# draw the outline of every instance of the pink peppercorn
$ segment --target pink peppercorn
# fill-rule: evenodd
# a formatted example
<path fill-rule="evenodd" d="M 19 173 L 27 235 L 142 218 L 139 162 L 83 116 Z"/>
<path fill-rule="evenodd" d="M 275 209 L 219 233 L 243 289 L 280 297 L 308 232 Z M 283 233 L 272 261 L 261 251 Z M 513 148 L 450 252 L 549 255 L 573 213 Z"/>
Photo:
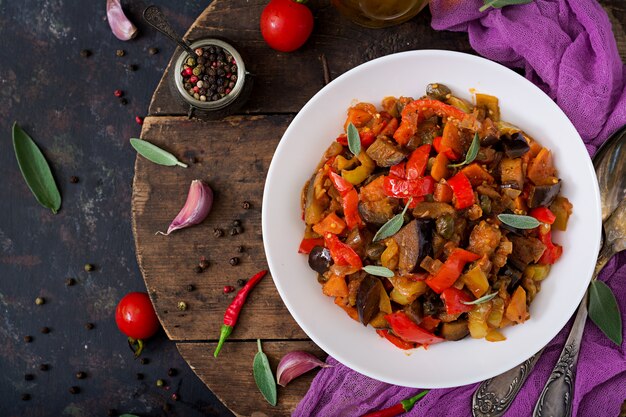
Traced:
<path fill-rule="evenodd" d="M 229 94 L 231 91 L 230 87 L 229 89 L 228 87 L 225 91 L 225 94 Z"/>
<path fill-rule="evenodd" d="M 191 82 L 189 83 L 195 84 L 199 81 L 198 77 L 194 75 L 195 76 L 191 76 L 189 80 Z"/>
<path fill-rule="evenodd" d="M 198 86 L 194 86 L 193 89 L 194 92 L 197 93 L 199 92 L 199 88 Z"/>
<path fill-rule="evenodd" d="M 223 291 L 225 294 L 233 292 L 236 289 L 232 286 L 228 285 L 226 286 L 224 286 Z"/>
<path fill-rule="evenodd" d="M 144 124 L 143 123 L 143 118 L 139 116 L 136 116 L 135 119 L 136 123 L 140 125 Z"/>
<path fill-rule="evenodd" d="M 190 67 L 186 67 L 182 72 L 183 77 L 189 77 L 193 75 L 193 69 Z"/>
<path fill-rule="evenodd" d="M 121 97 L 125 94 L 124 93 L 122 90 L 118 89 L 114 91 L 114 96 L 117 97 Z"/>

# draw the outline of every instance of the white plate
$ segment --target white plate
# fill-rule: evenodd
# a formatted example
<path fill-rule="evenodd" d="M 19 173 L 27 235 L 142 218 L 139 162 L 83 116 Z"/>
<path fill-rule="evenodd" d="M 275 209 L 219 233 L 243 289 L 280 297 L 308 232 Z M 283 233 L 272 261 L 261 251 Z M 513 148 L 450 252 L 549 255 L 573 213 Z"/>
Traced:
<path fill-rule="evenodd" d="M 587 287 L 599 248 L 601 221 L 598 186 L 591 161 L 579 135 L 567 117 L 547 95 L 524 78 L 501 65 L 476 56 L 448 51 L 424 50 L 395 54 L 368 62 L 344 74 L 325 87 L 306 104 L 287 129 L 274 155 L 268 174 L 264 192 L 262 216 L 264 246 L 274 281 L 285 304 L 297 322 L 311 339 L 325 351 L 350 368 L 378 380 L 409 387 L 436 388 L 460 386 L 490 378 L 516 366 L 538 351 L 554 337 L 573 314 Z M 356 101 L 371 102 L 378 106 L 384 96 L 421 96 L 430 82 L 440 82 L 450 87 L 455 95 L 471 99 L 470 89 L 497 96 L 500 101 L 502 119 L 520 127 L 543 145 L 551 149 L 563 184 L 562 192 L 574 205 L 567 232 L 555 234 L 554 240 L 564 246 L 563 257 L 553 268 L 530 309 L 531 318 L 526 323 L 504 329 L 506 341 L 495 343 L 467 338 L 457 342 L 447 342 L 406 353 L 378 336 L 371 327 L 365 327 L 354 321 L 329 298 L 323 295 L 315 274 L 308 266 L 306 256 L 296 253 L 304 230 L 300 206 L 300 191 L 314 170 L 323 152 L 342 130 L 348 107 Z"/>

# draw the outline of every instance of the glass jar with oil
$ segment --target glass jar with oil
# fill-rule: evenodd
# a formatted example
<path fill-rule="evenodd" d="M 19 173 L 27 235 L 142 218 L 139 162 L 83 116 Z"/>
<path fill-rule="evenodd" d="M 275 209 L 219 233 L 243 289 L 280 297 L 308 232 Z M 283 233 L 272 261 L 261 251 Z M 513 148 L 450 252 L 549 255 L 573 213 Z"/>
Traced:
<path fill-rule="evenodd" d="M 402 23 L 417 15 L 427 4 L 429 0 L 332 0 L 333 5 L 344 15 L 354 22 L 362 26 L 373 28 L 379 28 L 386 27 Z"/>

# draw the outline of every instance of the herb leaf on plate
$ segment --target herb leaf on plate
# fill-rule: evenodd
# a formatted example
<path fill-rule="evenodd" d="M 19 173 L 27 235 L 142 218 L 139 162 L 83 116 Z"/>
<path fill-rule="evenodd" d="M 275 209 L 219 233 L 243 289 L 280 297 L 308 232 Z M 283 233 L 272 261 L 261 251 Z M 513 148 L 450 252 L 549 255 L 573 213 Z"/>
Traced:
<path fill-rule="evenodd" d="M 178 165 L 186 169 L 187 165 L 179 161 L 175 156 L 153 144 L 144 140 L 136 138 L 131 138 L 130 142 L 134 149 L 141 155 L 152 162 L 160 165 L 169 166 L 173 166 Z"/>
<path fill-rule="evenodd" d="M 373 239 L 374 242 L 381 240 L 394 235 L 400 230 L 403 225 L 404 221 L 404 216 L 408 208 L 412 201 L 410 197 L 404 208 L 402 213 L 396 215 L 382 226 L 375 235 Z"/>
<path fill-rule="evenodd" d="M 269 404 L 276 407 L 277 401 L 277 389 L 275 380 L 266 355 L 262 350 L 261 341 L 257 338 L 258 351 L 255 356 L 253 363 L 253 373 L 256 384 L 262 394 Z"/>
<path fill-rule="evenodd" d="M 489 301 L 497 296 L 499 294 L 496 292 L 494 293 L 488 294 L 477 299 L 472 301 L 467 302 L 462 300 L 460 301 L 462 304 L 469 305 L 476 305 L 484 303 Z"/>
<path fill-rule="evenodd" d="M 540 225 L 539 221 L 533 217 L 529 216 L 512 214 L 502 213 L 497 216 L 500 221 L 505 224 L 509 226 L 514 227 L 518 229 L 534 229 Z"/>
<path fill-rule="evenodd" d="M 12 131 L 12 140 L 16 158 L 24 179 L 33 194 L 39 203 L 44 207 L 49 208 L 55 215 L 61 207 L 61 197 L 48 163 L 43 154 L 31 137 L 15 122 Z"/>
<path fill-rule="evenodd" d="M 452 164 L 448 165 L 450 168 L 454 168 L 469 164 L 474 161 L 477 156 L 478 152 L 480 149 L 480 142 L 479 138 L 478 133 L 475 133 L 474 137 L 470 146 L 468 150 L 464 161 L 456 164 Z"/>
<path fill-rule="evenodd" d="M 348 146 L 350 151 L 356 156 L 358 156 L 361 150 L 361 145 L 360 136 L 357 129 L 354 124 L 350 122 L 347 128 L 347 132 Z"/>
<path fill-rule="evenodd" d="M 362 270 L 371 275 L 385 277 L 389 278 L 394 276 L 394 273 L 388 268 L 381 266 L 368 265 L 368 266 L 363 267 Z"/>
<path fill-rule="evenodd" d="M 604 282 L 597 280 L 593 280 L 590 285 L 589 290 L 589 306 L 588 304 L 589 316 L 591 319 L 609 339 L 619 346 L 622 344 L 622 327 L 621 314 L 615 297 L 612 291 Z"/>
<path fill-rule="evenodd" d="M 483 0 L 484 5 L 478 9 L 481 13 L 486 10 L 490 7 L 496 8 L 500 8 L 511 5 L 519 5 L 531 3 L 534 0 Z"/>

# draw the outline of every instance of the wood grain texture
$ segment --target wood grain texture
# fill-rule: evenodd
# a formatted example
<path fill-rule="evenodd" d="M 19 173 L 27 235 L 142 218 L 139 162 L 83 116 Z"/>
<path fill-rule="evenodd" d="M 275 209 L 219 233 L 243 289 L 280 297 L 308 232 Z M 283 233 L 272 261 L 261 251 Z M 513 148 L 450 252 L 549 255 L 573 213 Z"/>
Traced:
<path fill-rule="evenodd" d="M 270 406 L 264 399 L 255 384 L 252 372 L 252 361 L 258 349 L 255 341 L 226 344 L 218 360 L 211 355 L 216 343 L 178 343 L 177 347 L 181 354 L 187 361 L 191 367 L 212 390 L 218 398 L 228 405 L 238 417 L 256 417 L 286 416 L 291 414 L 307 390 L 316 372 L 312 371 L 290 382 L 287 387 L 278 386 L 278 403 L 276 407 Z M 283 355 L 294 350 L 302 350 L 312 353 L 323 360 L 327 355 L 313 343 L 306 341 L 262 342 L 263 350 L 267 355 L 271 366 L 274 371 Z"/>

